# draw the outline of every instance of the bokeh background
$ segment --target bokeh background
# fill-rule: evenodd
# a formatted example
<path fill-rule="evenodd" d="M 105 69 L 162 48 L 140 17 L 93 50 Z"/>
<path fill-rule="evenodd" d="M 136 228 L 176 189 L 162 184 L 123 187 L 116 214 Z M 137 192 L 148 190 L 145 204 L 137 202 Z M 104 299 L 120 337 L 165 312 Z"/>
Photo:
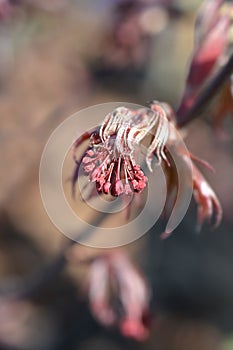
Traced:
<path fill-rule="evenodd" d="M 155 315 L 150 338 L 142 344 L 122 337 L 117 330 L 106 330 L 93 319 L 84 300 L 82 285 L 87 271 L 68 259 L 67 266 L 57 273 L 56 268 L 36 287 L 28 286 L 23 277 L 36 273 L 56 257 L 65 238 L 52 224 L 43 207 L 39 190 L 39 163 L 43 149 L 50 134 L 67 117 L 81 109 L 99 103 L 119 101 L 144 104 L 153 99 L 166 101 L 176 108 L 183 91 L 189 58 L 193 45 L 193 34 L 195 15 L 201 0 L 178 1 L 143 1 L 123 7 L 118 4 L 128 1 L 98 0 L 24 0 L 12 1 L 0 0 L 0 162 L 1 166 L 0 197 L 0 349 L 48 350 L 68 349 L 95 350 L 104 349 L 180 349 L 233 349 L 231 338 L 233 331 L 233 223 L 232 215 L 233 199 L 232 124 L 225 125 L 229 136 L 226 140 L 219 140 L 212 129 L 207 112 L 204 119 L 194 121 L 187 130 L 187 144 L 193 153 L 209 161 L 217 169 L 215 174 L 205 171 L 206 176 L 218 194 L 224 208 L 224 219 L 219 229 L 212 231 L 205 226 L 200 234 L 195 233 L 196 208 L 193 202 L 181 225 L 168 240 L 161 241 L 159 235 L 161 228 L 160 223 L 141 239 L 125 248 L 142 269 L 153 287 L 152 310 Z M 83 254 L 99 254 L 96 250 L 79 246 L 74 249 Z M 13 284 L 24 297 L 6 297 Z"/>

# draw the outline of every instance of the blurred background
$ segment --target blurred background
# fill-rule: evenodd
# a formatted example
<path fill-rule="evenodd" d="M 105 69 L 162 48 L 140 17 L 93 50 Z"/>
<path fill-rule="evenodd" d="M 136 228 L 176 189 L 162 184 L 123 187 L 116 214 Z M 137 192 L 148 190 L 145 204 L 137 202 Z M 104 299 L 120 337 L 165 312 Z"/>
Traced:
<path fill-rule="evenodd" d="M 100 103 L 117 101 L 130 102 L 144 105 L 153 99 L 166 101 L 176 108 L 183 91 L 189 58 L 193 45 L 194 16 L 202 0 L 146 0 L 142 1 L 104 0 L 0 0 L 0 162 L 1 166 L 0 201 L 0 349 L 37 350 L 79 349 L 83 350 L 116 349 L 172 349 L 233 349 L 231 338 L 233 333 L 233 194 L 232 175 L 233 171 L 232 150 L 233 141 L 230 136 L 224 141 L 217 138 L 207 118 L 192 122 L 187 131 L 188 135 L 186 142 L 191 151 L 210 162 L 216 169 L 215 175 L 205 170 L 206 176 L 220 198 L 224 211 L 223 223 L 215 232 L 205 226 L 200 234 L 195 233 L 196 207 L 192 204 L 183 222 L 168 240 L 160 241 L 161 227 L 159 223 L 144 237 L 126 247 L 128 253 L 144 272 L 153 290 L 151 308 L 154 314 L 150 338 L 142 343 L 125 338 L 116 330 L 107 330 L 96 322 L 91 315 L 83 295 L 83 284 L 87 268 L 81 268 L 71 259 L 61 268 L 62 262 L 56 259 L 65 238 L 52 224 L 43 207 L 40 195 L 38 173 L 41 154 L 49 136 L 58 125 L 75 111 Z M 101 253 L 93 249 L 77 246 L 78 253 L 93 255 Z M 39 271 L 55 260 L 56 264 L 41 276 Z"/>

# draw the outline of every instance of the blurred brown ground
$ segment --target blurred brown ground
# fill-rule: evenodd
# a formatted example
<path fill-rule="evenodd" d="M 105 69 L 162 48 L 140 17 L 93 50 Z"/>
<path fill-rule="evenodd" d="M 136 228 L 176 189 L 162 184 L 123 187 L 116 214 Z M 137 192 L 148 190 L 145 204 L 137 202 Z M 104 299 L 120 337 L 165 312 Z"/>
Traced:
<path fill-rule="evenodd" d="M 51 223 L 42 205 L 38 184 L 38 173 L 39 163 L 43 148 L 51 132 L 64 120 L 73 113 L 84 107 L 99 103 L 113 101 L 128 101 L 138 103 L 144 103 L 154 98 L 168 101 L 177 106 L 183 87 L 187 60 L 192 47 L 193 27 L 193 15 L 189 14 L 172 23 L 155 39 L 149 73 L 137 93 L 129 91 L 129 93 L 101 88 L 93 81 L 88 63 L 99 56 L 99 49 L 106 23 L 90 10 L 81 9 L 76 5 L 75 11 L 72 7 L 60 13 L 50 14 L 37 9 L 27 8 L 25 12 L 17 11 L 13 18 L 0 24 L 0 49 L 5 60 L 0 63 L 0 152 L 1 174 L 0 204 L 20 234 L 4 247 L 7 238 L 3 236 L 0 271 L 2 276 L 22 274 L 54 256 L 57 252 L 64 238 Z M 98 337 L 93 340 L 85 340 L 79 349 L 122 348 L 134 348 L 166 350 L 198 349 L 209 350 L 220 349 L 222 337 L 216 329 L 208 325 L 188 324 L 178 319 L 159 319 L 152 336 L 147 344 L 137 345 L 130 343 L 118 344 L 103 335 L 98 344 Z M 21 344 L 24 349 L 44 349 L 56 346 L 54 340 L 62 327 L 56 324 L 56 312 L 48 307 L 57 287 L 61 300 L 69 298 L 70 292 L 73 296 L 73 285 L 82 279 L 83 273 L 78 271 L 76 266 L 69 266 L 68 271 L 63 278 L 69 278 L 71 291 L 65 291 L 63 296 L 63 282 L 59 280 L 39 305 L 25 301 L 26 305 L 20 304 L 21 311 L 13 311 L 14 316 L 25 313 L 26 325 L 33 319 L 31 326 L 34 330 L 44 324 L 41 334 L 33 335 L 33 330 L 29 327 L 16 324 L 7 328 L 6 316 L 3 317 L 0 339 L 7 339 L 8 335 L 20 333 L 13 344 Z M 232 142 L 228 141 L 226 146 L 217 140 L 209 126 L 201 121 L 196 121 L 190 128 L 187 143 L 195 154 L 208 160 L 217 170 L 216 174 L 206 174 L 223 203 L 226 220 L 232 219 L 232 175 L 233 170 L 232 153 Z M 137 259 L 139 252 L 144 252 L 146 237 L 128 248 Z M 31 240 L 28 244 L 20 246 L 21 235 Z M 31 245 L 35 245 L 35 254 L 30 255 Z M 34 335 L 37 339 L 36 345 L 30 342 Z M 27 327 L 24 338 L 22 327 Z M 50 330 L 46 339 L 46 329 Z"/>

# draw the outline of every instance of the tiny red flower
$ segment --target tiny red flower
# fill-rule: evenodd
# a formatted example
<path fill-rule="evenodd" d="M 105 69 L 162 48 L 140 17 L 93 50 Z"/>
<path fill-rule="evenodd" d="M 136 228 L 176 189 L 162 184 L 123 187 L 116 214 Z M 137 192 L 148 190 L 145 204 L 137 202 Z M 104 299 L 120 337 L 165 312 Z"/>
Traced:
<path fill-rule="evenodd" d="M 90 182 L 95 182 L 98 193 L 110 194 L 113 196 L 119 196 L 122 194 L 141 193 L 146 186 L 148 180 L 140 166 L 136 160 L 139 152 L 138 147 L 141 142 L 146 136 L 151 135 L 151 142 L 148 148 L 146 159 L 147 167 L 152 171 L 151 163 L 153 154 L 155 153 L 159 163 L 163 160 L 167 160 L 164 149 L 168 136 L 168 120 L 164 112 L 160 114 L 148 109 L 143 109 L 135 111 L 120 107 L 106 116 L 100 128 L 81 136 L 74 144 L 74 157 L 77 162 L 75 153 L 77 148 L 85 139 L 90 138 L 90 145 L 77 165 L 76 171 L 73 180 L 73 185 L 75 184 L 81 163 L 84 171 L 89 177 Z M 156 132 L 152 131 L 156 126 Z"/>
<path fill-rule="evenodd" d="M 76 168 L 73 175 L 73 192 L 79 175 L 80 167 L 89 178 L 89 182 L 94 183 L 96 187 L 96 192 L 91 192 L 90 196 L 94 196 L 98 194 L 109 194 L 115 197 L 126 195 L 140 194 L 146 188 L 148 180 L 140 166 L 136 160 L 141 150 L 139 146 L 144 142 L 146 149 L 145 161 L 149 170 L 153 172 L 152 165 L 152 156 L 157 160 L 157 164 L 161 164 L 167 177 L 168 193 L 168 197 L 174 190 L 177 192 L 179 188 L 176 175 L 177 171 L 176 166 L 172 160 L 169 149 L 173 149 L 185 167 L 192 168 L 193 172 L 193 179 L 190 179 L 189 183 L 182 184 L 182 186 L 191 186 L 194 190 L 194 198 L 198 205 L 198 222 L 200 226 L 206 218 L 209 222 L 213 214 L 216 213 L 215 222 L 215 226 L 219 224 L 221 220 L 222 214 L 221 206 L 216 196 L 206 180 L 204 178 L 191 161 L 197 161 L 201 164 L 209 167 L 207 163 L 196 157 L 180 146 L 180 137 L 182 137 L 177 128 L 174 114 L 170 106 L 165 103 L 161 103 L 154 101 L 149 108 L 144 108 L 137 110 L 131 110 L 124 107 L 120 107 L 106 116 L 100 127 L 85 133 L 74 142 L 73 150 L 73 154 L 76 164 Z M 89 144 L 79 160 L 77 159 L 76 152 L 79 147 L 85 140 L 89 140 Z M 182 200 L 182 198 L 174 202 L 173 209 L 173 213 L 177 211 Z M 170 234 L 174 228 L 167 228 L 164 236 Z M 208 191 L 203 191 L 203 184 L 208 187 Z"/>

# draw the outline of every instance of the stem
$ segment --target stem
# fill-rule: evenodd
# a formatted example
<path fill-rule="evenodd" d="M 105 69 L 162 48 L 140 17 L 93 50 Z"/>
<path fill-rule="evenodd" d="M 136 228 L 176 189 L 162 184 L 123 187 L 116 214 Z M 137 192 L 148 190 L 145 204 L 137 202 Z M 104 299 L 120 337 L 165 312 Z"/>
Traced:
<path fill-rule="evenodd" d="M 7 278 L 1 281 L 0 282 L 0 298 L 10 298 L 19 300 L 28 298 L 32 297 L 36 294 L 54 279 L 63 269 L 67 262 L 66 255 L 70 248 L 78 242 L 71 240 L 69 240 L 61 249 L 59 253 L 49 262 L 39 269 L 24 277 L 14 278 Z M 98 227 L 104 220 L 108 214 L 104 212 L 92 220 L 92 225 Z M 85 229 L 77 235 L 77 238 L 87 237 L 93 233 L 89 228 Z"/>
<path fill-rule="evenodd" d="M 232 54 L 229 59 L 228 61 L 218 73 L 208 84 L 197 98 L 194 104 L 182 115 L 177 114 L 177 126 L 182 127 L 189 123 L 192 120 L 198 117 L 202 112 L 207 105 L 211 100 L 218 92 L 233 72 L 233 54 Z"/>
<path fill-rule="evenodd" d="M 24 277 L 14 278 L 16 277 L 11 278 L 11 277 L 1 281 L 0 284 L 0 297 L 2 298 L 25 299 L 31 297 L 36 293 L 37 293 L 44 287 L 46 283 L 50 283 L 61 271 L 65 265 L 66 261 L 65 254 L 70 247 L 76 242 L 70 240 L 63 249 L 58 253 L 56 257 L 39 269 Z"/>

